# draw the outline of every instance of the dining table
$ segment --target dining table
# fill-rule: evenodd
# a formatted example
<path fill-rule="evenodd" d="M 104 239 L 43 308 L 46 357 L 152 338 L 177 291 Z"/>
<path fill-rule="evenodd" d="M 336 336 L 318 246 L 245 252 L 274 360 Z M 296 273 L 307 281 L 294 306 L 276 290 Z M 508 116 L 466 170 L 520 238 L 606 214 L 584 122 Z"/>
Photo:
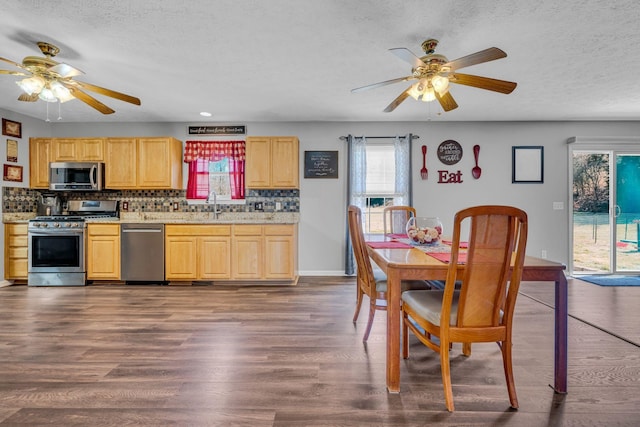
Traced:
<path fill-rule="evenodd" d="M 438 249 L 434 248 L 434 253 L 430 254 L 428 247 L 418 247 L 408 244 L 403 245 L 401 239 L 392 239 L 379 235 L 374 236 L 368 235 L 367 240 L 367 248 L 370 258 L 387 274 L 387 323 L 386 346 L 386 385 L 389 392 L 397 394 L 400 390 L 400 356 L 401 314 L 401 280 L 445 280 L 449 266 L 445 259 L 433 255 L 447 251 L 440 242 Z M 567 356 L 568 295 L 567 282 L 564 272 L 566 268 L 564 264 L 536 257 L 525 256 L 521 281 L 546 282 L 555 282 L 555 301 L 554 312 L 555 320 L 554 343 L 554 377 L 552 387 L 556 393 L 567 393 Z M 456 266 L 460 272 L 464 269 L 464 264 L 460 263 Z"/>

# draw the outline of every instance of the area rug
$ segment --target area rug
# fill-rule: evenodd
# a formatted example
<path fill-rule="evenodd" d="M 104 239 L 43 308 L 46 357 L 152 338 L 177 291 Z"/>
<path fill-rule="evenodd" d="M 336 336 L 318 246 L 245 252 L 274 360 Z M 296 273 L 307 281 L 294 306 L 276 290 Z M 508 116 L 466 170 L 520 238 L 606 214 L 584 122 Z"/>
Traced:
<path fill-rule="evenodd" d="M 588 275 L 584 276 L 573 276 L 577 279 L 591 283 L 601 286 L 640 286 L 640 276 L 614 275 Z"/>

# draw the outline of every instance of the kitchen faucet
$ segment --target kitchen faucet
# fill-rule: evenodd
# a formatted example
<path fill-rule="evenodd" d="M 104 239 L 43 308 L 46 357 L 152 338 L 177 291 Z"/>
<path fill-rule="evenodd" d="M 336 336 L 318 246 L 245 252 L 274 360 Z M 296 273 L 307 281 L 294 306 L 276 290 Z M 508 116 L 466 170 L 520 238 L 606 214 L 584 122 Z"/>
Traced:
<path fill-rule="evenodd" d="M 206 202 L 207 204 L 211 204 L 211 200 L 213 195 L 213 220 L 217 219 L 218 210 L 217 209 L 217 195 L 215 191 L 216 190 L 211 190 L 207 197 Z"/>

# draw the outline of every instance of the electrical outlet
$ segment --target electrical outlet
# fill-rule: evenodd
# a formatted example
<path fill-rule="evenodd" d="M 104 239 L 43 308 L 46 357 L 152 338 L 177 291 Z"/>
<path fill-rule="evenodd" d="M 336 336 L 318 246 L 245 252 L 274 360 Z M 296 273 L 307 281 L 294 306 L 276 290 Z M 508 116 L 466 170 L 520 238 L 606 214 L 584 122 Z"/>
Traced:
<path fill-rule="evenodd" d="M 282 210 L 282 203 L 280 202 L 275 202 L 275 207 L 276 211 L 278 211 Z"/>
<path fill-rule="evenodd" d="M 547 259 L 547 250 L 541 250 L 541 258 L 546 259 Z"/>
<path fill-rule="evenodd" d="M 263 202 L 255 202 L 254 205 L 254 209 L 257 211 L 262 211 L 263 209 Z"/>
<path fill-rule="evenodd" d="M 179 204 L 178 202 L 174 202 L 173 205 L 173 210 L 176 211 L 179 209 Z"/>
<path fill-rule="evenodd" d="M 121 210 L 122 209 L 124 211 L 128 211 L 129 205 L 127 201 L 126 201 L 122 202 Z"/>

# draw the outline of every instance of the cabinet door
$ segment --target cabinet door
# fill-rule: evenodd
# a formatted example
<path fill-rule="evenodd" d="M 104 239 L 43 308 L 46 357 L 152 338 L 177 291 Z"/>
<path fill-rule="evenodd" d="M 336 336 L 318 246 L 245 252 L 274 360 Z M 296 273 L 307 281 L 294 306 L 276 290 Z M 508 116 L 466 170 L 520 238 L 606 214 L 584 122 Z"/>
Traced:
<path fill-rule="evenodd" d="M 53 143 L 53 161 L 59 162 L 72 161 L 76 161 L 79 159 L 78 146 L 78 140 L 74 139 L 61 139 L 57 138 L 52 141 Z"/>
<path fill-rule="evenodd" d="M 197 280 L 197 238 L 192 236 L 168 236 L 165 240 L 165 276 L 166 280 Z"/>
<path fill-rule="evenodd" d="M 117 224 L 89 224 L 87 228 L 87 250 L 86 255 L 87 279 L 92 280 L 119 280 L 121 271 L 120 256 L 120 226 Z"/>
<path fill-rule="evenodd" d="M 97 138 L 93 139 L 83 139 L 78 142 L 78 160 L 83 161 L 97 161 L 101 162 L 104 161 L 104 140 L 101 138 Z"/>
<path fill-rule="evenodd" d="M 246 141 L 245 180 L 245 184 L 246 188 L 269 188 L 271 185 L 271 145 L 270 138 L 266 137 L 248 137 Z"/>
<path fill-rule="evenodd" d="M 294 225 L 264 225 L 265 253 L 265 279 L 294 279 L 297 272 L 297 256 L 296 231 Z"/>
<path fill-rule="evenodd" d="M 182 159 L 181 153 L 182 151 L 181 142 L 172 138 L 165 138 L 140 138 L 138 141 L 138 165 L 137 182 L 139 188 L 174 189 L 182 189 Z"/>
<path fill-rule="evenodd" d="M 261 279 L 263 275 L 263 247 L 264 243 L 262 225 L 234 225 L 233 230 L 232 253 L 233 264 L 232 262 L 232 278 L 241 280 L 254 279 Z"/>
<path fill-rule="evenodd" d="M 92 280 L 104 280 L 109 279 L 116 280 L 120 280 L 120 238 L 111 236 L 96 236 L 94 237 L 89 237 L 87 243 L 87 279 Z"/>
<path fill-rule="evenodd" d="M 298 139 L 294 137 L 278 137 L 271 140 L 271 188 L 299 188 L 299 156 Z"/>
<path fill-rule="evenodd" d="M 5 233 L 4 274 L 4 279 L 22 280 L 26 280 L 28 273 L 28 247 L 27 224 L 5 224 Z"/>
<path fill-rule="evenodd" d="M 231 279 L 231 260 L 230 237 L 207 236 L 198 238 L 198 251 L 199 263 L 198 278 L 203 280 L 218 279 Z"/>
<path fill-rule="evenodd" d="M 31 138 L 29 146 L 30 166 L 30 180 L 29 182 L 30 188 L 49 188 L 49 164 L 52 160 L 52 143 L 50 138 Z"/>
<path fill-rule="evenodd" d="M 136 179 L 137 146 L 136 139 L 132 138 L 107 138 L 105 145 L 105 186 L 109 189 L 135 189 L 137 184 Z"/>

